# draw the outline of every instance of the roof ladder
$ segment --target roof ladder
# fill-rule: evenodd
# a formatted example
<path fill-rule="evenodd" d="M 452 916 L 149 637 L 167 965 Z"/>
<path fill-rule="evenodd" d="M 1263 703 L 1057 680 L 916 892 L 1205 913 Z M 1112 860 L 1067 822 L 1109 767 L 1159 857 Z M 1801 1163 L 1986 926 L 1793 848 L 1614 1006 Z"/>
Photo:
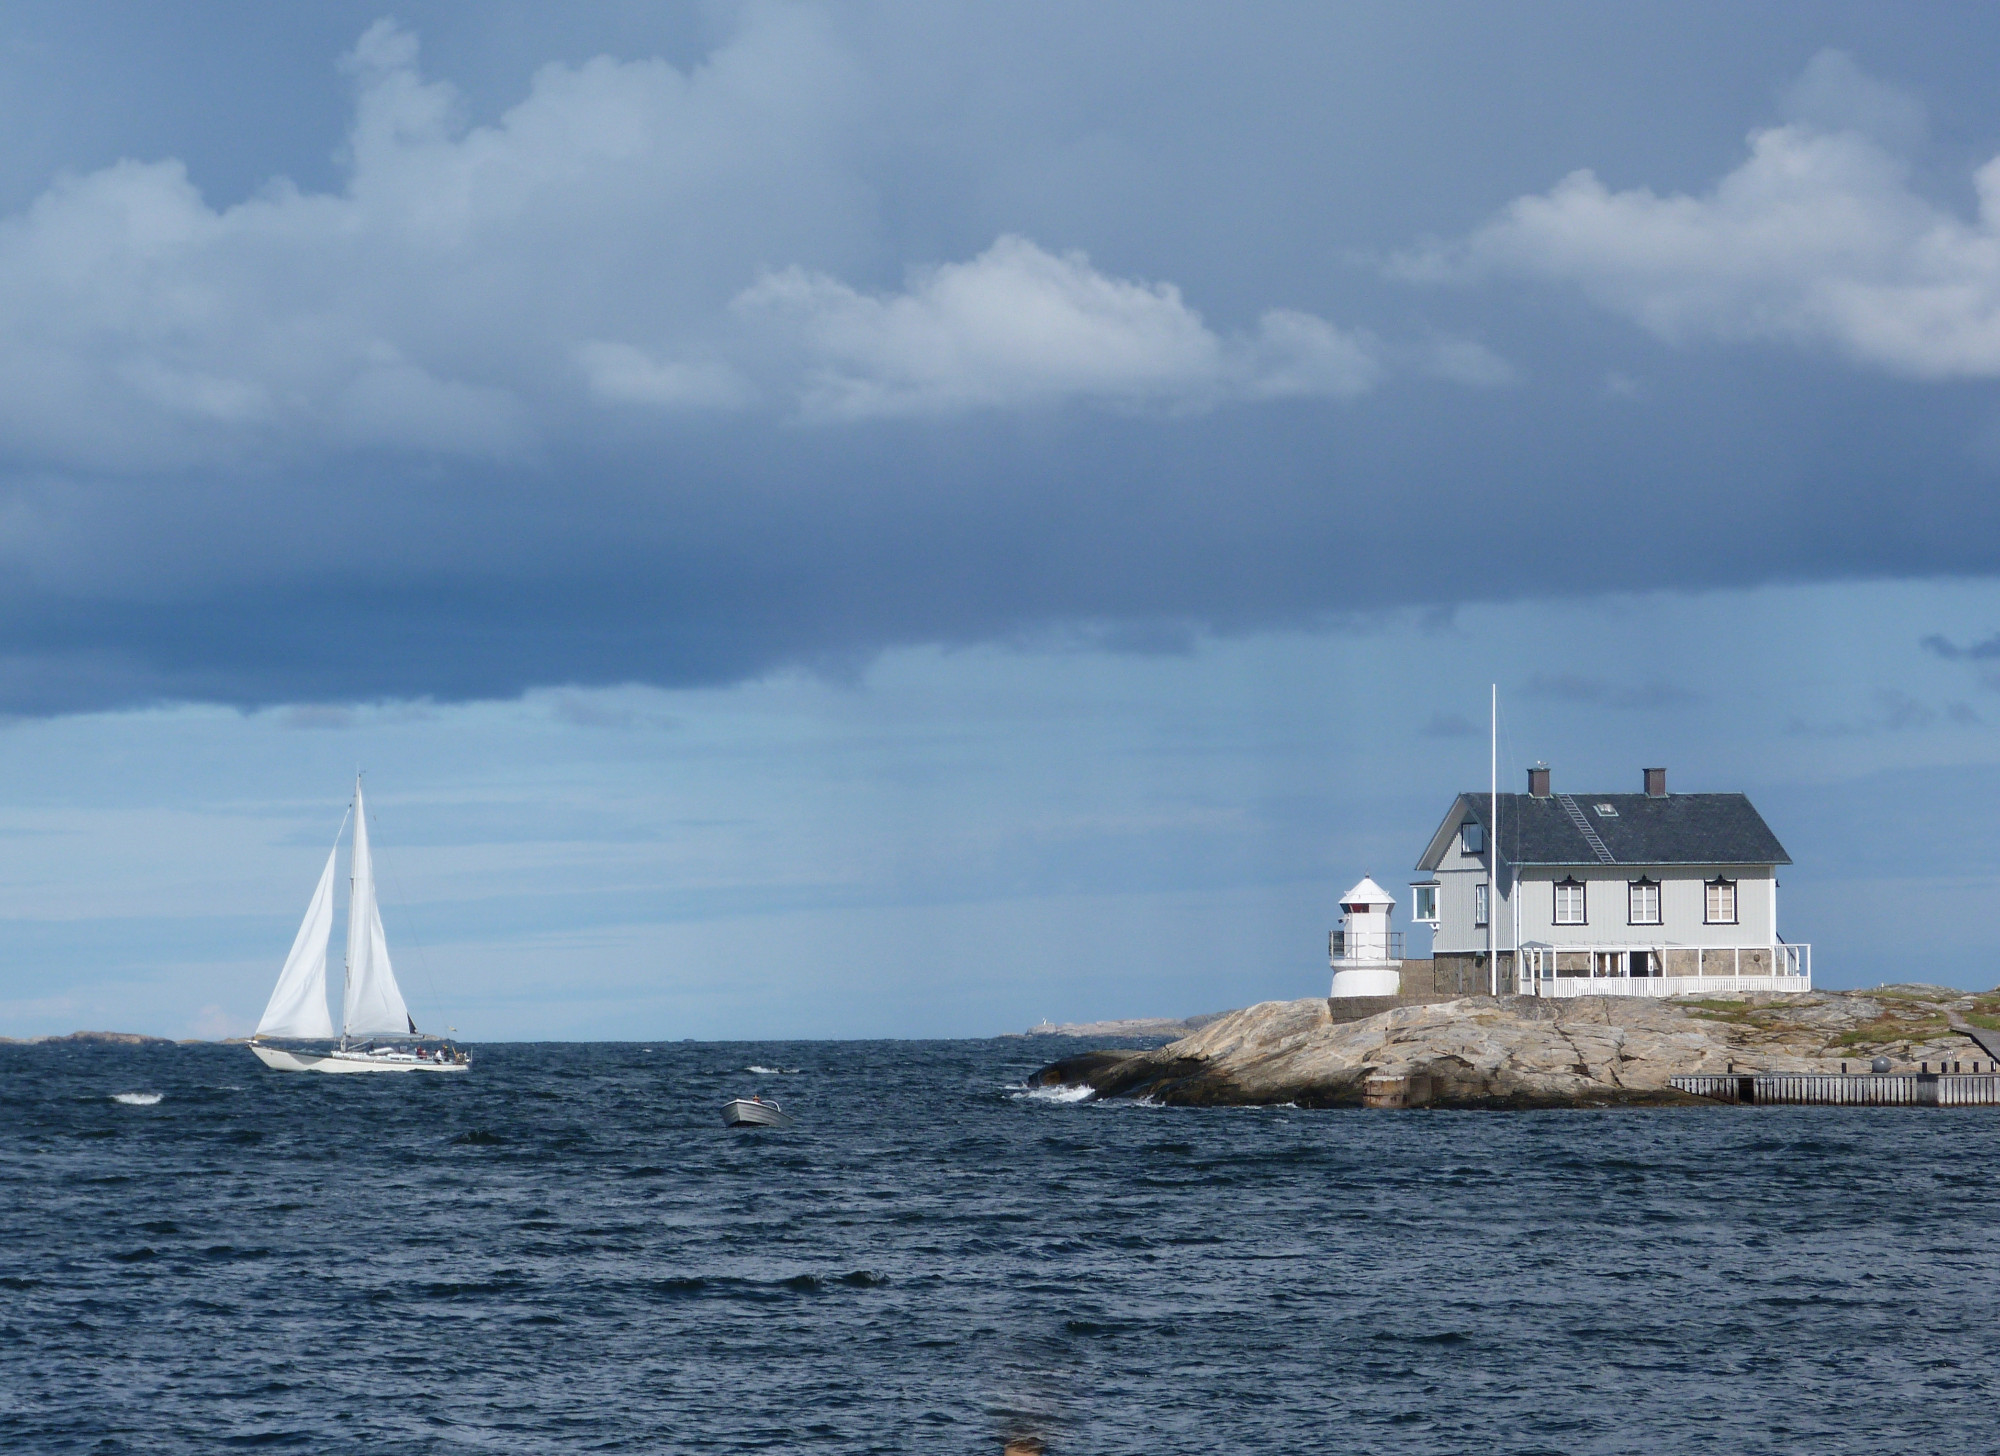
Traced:
<path fill-rule="evenodd" d="M 1579 831 L 1600 862 L 1608 864 L 1616 863 L 1615 857 L 1607 847 L 1589 823 L 1586 816 L 1569 795 L 1556 795 L 1572 822 Z"/>

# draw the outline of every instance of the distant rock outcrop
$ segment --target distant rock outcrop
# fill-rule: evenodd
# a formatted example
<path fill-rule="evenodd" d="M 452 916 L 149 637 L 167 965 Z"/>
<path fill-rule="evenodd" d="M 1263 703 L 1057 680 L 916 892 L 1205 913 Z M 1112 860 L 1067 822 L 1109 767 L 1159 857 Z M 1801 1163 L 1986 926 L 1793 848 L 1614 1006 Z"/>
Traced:
<path fill-rule="evenodd" d="M 1003 1033 L 1003 1037 L 1041 1036 L 1045 1035 L 1098 1038 L 1139 1037 L 1184 1037 L 1232 1013 L 1218 1012 L 1185 1018 L 1135 1018 L 1078 1023 L 1040 1023 L 1021 1033 Z"/>
<path fill-rule="evenodd" d="M 1973 994 L 1940 987 L 1898 986 L 1870 991 L 1693 999 L 1480 997 L 1398 1008 L 1360 1021 L 1335 1021 L 1324 999 L 1264 1003 L 1223 1016 L 1166 1046 L 1144 1051 L 1098 1051 L 1056 1061 L 1030 1079 L 1041 1085 L 1088 1086 L 1104 1097 L 1142 1097 L 1176 1105 L 1413 1105 L 1519 1107 L 1696 1102 L 1668 1085 L 1672 1075 L 1706 1072 L 1865 1070 L 1874 1057 L 1885 1056 L 1899 1069 L 1989 1057 L 1952 1024 L 2000 1025 L 2000 992 Z"/>
<path fill-rule="evenodd" d="M 130 1045 L 175 1045 L 173 1039 L 134 1033 L 106 1031 L 78 1031 L 64 1035 L 51 1035 L 19 1039 L 0 1037 L 0 1044 L 20 1045 L 70 1043 L 96 1043 Z"/>

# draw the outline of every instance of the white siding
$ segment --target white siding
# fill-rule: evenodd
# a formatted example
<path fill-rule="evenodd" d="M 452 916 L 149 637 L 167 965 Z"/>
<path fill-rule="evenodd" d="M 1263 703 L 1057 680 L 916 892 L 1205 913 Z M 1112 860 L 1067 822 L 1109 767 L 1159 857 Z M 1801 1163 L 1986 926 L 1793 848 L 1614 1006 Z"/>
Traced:
<path fill-rule="evenodd" d="M 1560 945 L 1716 946 L 1766 946 L 1775 943 L 1776 885 L 1772 866 L 1597 866 L 1568 868 L 1524 867 L 1518 871 L 1505 865 L 1495 904 L 1499 950 L 1515 949 L 1515 898 L 1519 896 L 1519 941 Z M 1487 930 L 1475 922 L 1477 887 L 1487 879 L 1486 856 L 1466 854 L 1456 833 L 1437 868 L 1439 922 L 1433 940 L 1433 954 L 1483 953 L 1487 945 Z M 1558 926 L 1554 921 L 1554 881 L 1571 876 L 1587 885 L 1587 923 Z M 1704 884 L 1718 876 L 1737 881 L 1738 924 L 1706 924 Z M 1660 884 L 1660 924 L 1630 924 L 1627 886 L 1642 875 Z"/>
<path fill-rule="evenodd" d="M 1485 856 L 1464 854 L 1461 840 L 1455 832 L 1435 874 L 1439 884 L 1439 923 L 1433 940 L 1433 953 L 1484 953 L 1487 943 L 1487 930 L 1475 924 L 1476 887 L 1487 880 Z M 1512 947 L 1512 909 L 1509 884 L 1503 881 L 1495 898 L 1495 912 L 1498 923 L 1498 944 L 1504 950 Z"/>
<path fill-rule="evenodd" d="M 1536 867 L 1522 870 L 1520 934 L 1522 941 L 1557 945 L 1764 946 L 1773 944 L 1774 876 L 1771 866 L 1644 866 L 1643 874 L 1661 884 L 1661 924 L 1630 925 L 1626 885 L 1641 875 L 1642 867 L 1620 865 L 1555 869 Z M 1704 884 L 1717 876 L 1737 880 L 1738 924 L 1705 924 Z M 1554 882 L 1567 876 L 1584 882 L 1587 888 L 1587 924 L 1558 926 L 1554 920 Z M 1511 941 L 1503 937 L 1502 948 L 1511 948 Z"/>

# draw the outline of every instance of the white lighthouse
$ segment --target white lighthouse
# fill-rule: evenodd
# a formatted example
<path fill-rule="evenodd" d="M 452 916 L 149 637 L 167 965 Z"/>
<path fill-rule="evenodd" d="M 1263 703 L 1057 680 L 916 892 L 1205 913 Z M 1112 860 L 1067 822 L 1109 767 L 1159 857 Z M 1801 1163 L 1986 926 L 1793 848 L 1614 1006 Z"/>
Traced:
<path fill-rule="evenodd" d="M 1392 996 L 1400 993 L 1401 937 L 1390 930 L 1390 916 L 1396 901 L 1368 876 L 1341 898 L 1342 928 L 1331 935 L 1332 997 Z"/>

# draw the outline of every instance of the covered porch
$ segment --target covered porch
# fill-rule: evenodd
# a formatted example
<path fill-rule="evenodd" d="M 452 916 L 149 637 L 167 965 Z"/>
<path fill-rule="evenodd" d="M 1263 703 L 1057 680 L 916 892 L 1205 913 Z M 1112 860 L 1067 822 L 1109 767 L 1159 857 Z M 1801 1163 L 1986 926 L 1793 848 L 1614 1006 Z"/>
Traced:
<path fill-rule="evenodd" d="M 1520 994 L 1559 998 L 1595 995 L 1629 995 L 1659 997 L 1727 992 L 1799 993 L 1811 990 L 1811 945 L 1779 942 L 1775 945 L 1737 946 L 1694 946 L 1643 944 L 1591 944 L 1559 946 L 1545 942 L 1527 942 L 1518 948 L 1517 961 Z"/>

